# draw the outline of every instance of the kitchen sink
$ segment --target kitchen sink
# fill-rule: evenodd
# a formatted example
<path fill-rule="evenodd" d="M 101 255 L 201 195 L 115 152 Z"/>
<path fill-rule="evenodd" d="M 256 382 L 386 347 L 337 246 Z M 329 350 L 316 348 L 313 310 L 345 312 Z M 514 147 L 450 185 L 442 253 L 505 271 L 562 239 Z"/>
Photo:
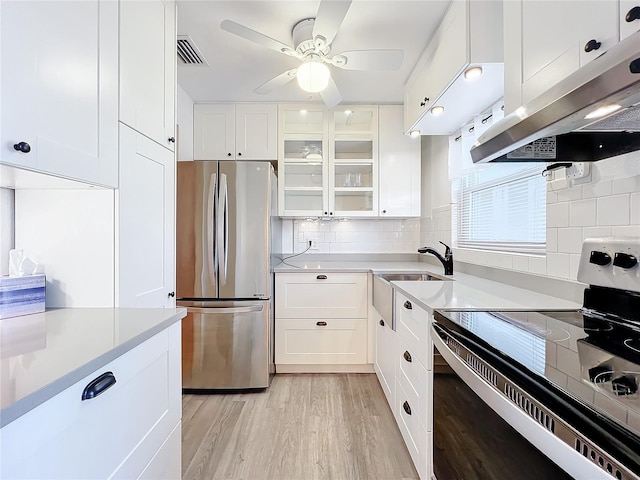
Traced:
<path fill-rule="evenodd" d="M 394 291 L 390 283 L 393 281 L 440 281 L 449 279 L 426 273 L 412 272 L 414 273 L 379 273 L 373 275 L 373 305 L 386 324 L 395 330 L 395 319 L 393 303 L 394 303 Z"/>
<path fill-rule="evenodd" d="M 440 277 L 425 273 L 389 273 L 387 274 L 376 274 L 381 278 L 389 282 L 394 281 L 440 281 L 445 279 Z"/>

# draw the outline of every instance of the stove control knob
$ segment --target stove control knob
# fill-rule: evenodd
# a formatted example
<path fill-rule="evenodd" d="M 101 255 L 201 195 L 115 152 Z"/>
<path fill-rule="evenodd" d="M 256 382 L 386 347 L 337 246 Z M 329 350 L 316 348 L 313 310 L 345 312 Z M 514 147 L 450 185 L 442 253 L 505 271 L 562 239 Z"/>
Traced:
<path fill-rule="evenodd" d="M 638 260 L 635 256 L 628 254 L 619 252 L 615 252 L 614 258 L 613 265 L 620 267 L 624 269 L 630 269 L 634 267 L 638 264 Z"/>
<path fill-rule="evenodd" d="M 590 381 L 594 383 L 602 383 L 611 381 L 613 377 L 613 372 L 610 366 L 604 365 L 601 365 L 590 368 L 588 371 Z"/>
<path fill-rule="evenodd" d="M 596 265 L 603 266 L 608 265 L 611 261 L 610 255 L 604 252 L 598 251 L 591 251 L 589 262 Z"/>
<path fill-rule="evenodd" d="M 615 394 L 620 396 L 625 395 L 630 395 L 636 393 L 638 388 L 636 378 L 629 376 L 622 376 L 612 380 L 612 387 Z"/>

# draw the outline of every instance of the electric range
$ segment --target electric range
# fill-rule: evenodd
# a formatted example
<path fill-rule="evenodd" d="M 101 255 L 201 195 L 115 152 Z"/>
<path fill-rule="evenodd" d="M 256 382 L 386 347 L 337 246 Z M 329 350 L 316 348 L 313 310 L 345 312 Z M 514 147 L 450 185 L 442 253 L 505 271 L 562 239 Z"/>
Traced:
<path fill-rule="evenodd" d="M 640 290 L 640 238 L 615 239 L 587 239 L 584 244 L 578 275 L 579 280 L 590 285 L 584 291 L 584 306 L 578 311 L 435 311 L 433 324 L 434 342 L 439 350 L 445 349 L 453 364 L 458 360 L 531 418 L 537 424 L 573 450 L 563 465 L 556 460 L 562 457 L 551 448 L 545 452 L 544 439 L 538 448 L 576 478 L 584 460 L 596 466 L 606 478 L 627 479 L 640 478 Z M 530 431 L 519 431 L 526 439 Z"/>

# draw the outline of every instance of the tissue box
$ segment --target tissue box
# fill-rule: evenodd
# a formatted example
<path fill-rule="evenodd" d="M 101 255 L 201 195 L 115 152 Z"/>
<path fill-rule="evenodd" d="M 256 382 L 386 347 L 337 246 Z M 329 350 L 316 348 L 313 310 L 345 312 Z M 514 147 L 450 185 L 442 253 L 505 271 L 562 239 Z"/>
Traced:
<path fill-rule="evenodd" d="M 4 276 L 0 277 L 0 319 L 36 313 L 44 312 L 45 308 L 45 275 L 32 275 L 23 277 L 13 276 Z"/>

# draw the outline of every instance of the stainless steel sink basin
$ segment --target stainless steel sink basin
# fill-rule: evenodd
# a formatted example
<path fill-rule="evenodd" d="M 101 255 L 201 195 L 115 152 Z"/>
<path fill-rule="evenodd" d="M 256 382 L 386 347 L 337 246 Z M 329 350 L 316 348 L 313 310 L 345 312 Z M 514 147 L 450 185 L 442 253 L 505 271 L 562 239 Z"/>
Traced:
<path fill-rule="evenodd" d="M 378 274 L 376 275 L 389 282 L 394 281 L 440 281 L 445 279 L 425 273 L 389 273 L 387 274 Z"/>

